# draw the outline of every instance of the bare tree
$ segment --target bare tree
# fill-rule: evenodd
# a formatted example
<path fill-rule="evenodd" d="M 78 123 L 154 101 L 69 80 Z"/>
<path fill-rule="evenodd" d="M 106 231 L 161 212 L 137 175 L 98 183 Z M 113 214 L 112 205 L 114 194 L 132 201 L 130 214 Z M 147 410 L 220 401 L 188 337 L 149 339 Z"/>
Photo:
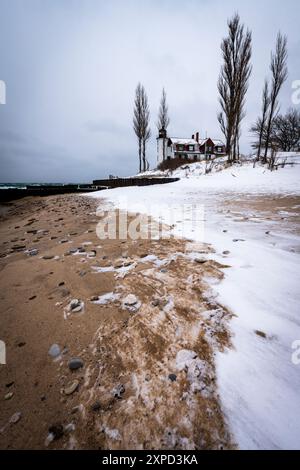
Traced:
<path fill-rule="evenodd" d="M 138 140 L 139 169 L 139 172 L 143 171 L 142 170 L 142 149 L 143 131 L 142 108 L 142 86 L 139 82 L 136 88 L 134 104 L 133 126 L 134 130 Z"/>
<path fill-rule="evenodd" d="M 219 100 L 221 107 L 221 112 L 217 115 L 221 130 L 224 135 L 226 142 L 226 151 L 230 162 L 236 159 L 239 147 L 240 129 L 241 122 L 245 115 L 244 109 L 245 103 L 245 98 L 252 69 L 250 62 L 252 50 L 251 46 L 252 38 L 250 30 L 244 31 L 244 25 L 240 24 L 240 18 L 237 13 L 228 22 L 228 36 L 222 40 L 221 48 L 223 61 L 218 82 Z"/>
<path fill-rule="evenodd" d="M 267 160 L 268 151 L 270 144 L 270 140 L 272 128 L 273 120 L 275 115 L 278 110 L 278 96 L 281 88 L 283 84 L 287 78 L 288 73 L 287 68 L 287 37 L 282 35 L 279 31 L 277 36 L 275 53 L 271 52 L 271 61 L 270 68 L 272 76 L 270 95 L 270 107 L 267 120 L 266 127 L 266 137 L 264 159 L 263 158 L 264 164 Z"/>
<path fill-rule="evenodd" d="M 252 146 L 257 149 L 257 156 L 256 160 L 259 160 L 263 142 L 265 142 L 266 121 L 267 121 L 270 102 L 269 91 L 269 87 L 267 79 L 265 79 L 262 95 L 262 101 L 261 116 L 257 118 L 256 122 L 251 126 L 250 131 L 253 135 L 257 136 L 257 141 Z M 255 160 L 254 165 L 255 167 Z"/>
<path fill-rule="evenodd" d="M 277 145 L 280 150 L 285 151 L 291 151 L 295 148 L 300 147 L 300 112 L 292 108 L 287 111 L 285 115 L 277 115 L 274 120 L 272 128 L 271 141 Z"/>
<path fill-rule="evenodd" d="M 144 87 L 142 87 L 142 96 L 141 100 L 142 110 L 142 171 L 147 171 L 149 168 L 149 163 L 146 158 L 146 146 L 147 142 L 150 138 L 151 134 L 151 131 L 149 126 L 150 120 L 150 114 L 147 95 L 145 91 Z"/>
<path fill-rule="evenodd" d="M 166 99 L 166 93 L 164 88 L 163 87 L 162 93 L 159 110 L 157 125 L 158 130 L 163 130 L 167 131 L 168 125 L 169 127 L 170 120 L 168 112 L 168 107 Z M 163 137 L 163 160 L 165 160 L 165 137 Z"/>
<path fill-rule="evenodd" d="M 139 168 L 139 172 L 145 171 L 149 168 L 149 164 L 146 158 L 146 144 L 150 137 L 151 133 L 149 126 L 150 118 L 150 114 L 147 95 L 143 86 L 138 82 L 135 93 L 133 124 L 134 131 L 137 137 L 138 141 Z"/>

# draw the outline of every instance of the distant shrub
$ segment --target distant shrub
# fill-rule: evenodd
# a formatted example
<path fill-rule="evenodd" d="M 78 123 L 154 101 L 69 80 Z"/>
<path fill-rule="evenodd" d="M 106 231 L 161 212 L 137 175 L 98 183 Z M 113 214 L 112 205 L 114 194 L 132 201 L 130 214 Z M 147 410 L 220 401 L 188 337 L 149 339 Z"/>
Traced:
<path fill-rule="evenodd" d="M 171 171 L 175 170 L 180 167 L 186 165 L 187 163 L 191 163 L 193 162 L 189 160 L 185 160 L 177 157 L 178 158 L 174 158 L 165 160 L 158 165 L 158 170 L 162 171 L 171 170 Z"/>

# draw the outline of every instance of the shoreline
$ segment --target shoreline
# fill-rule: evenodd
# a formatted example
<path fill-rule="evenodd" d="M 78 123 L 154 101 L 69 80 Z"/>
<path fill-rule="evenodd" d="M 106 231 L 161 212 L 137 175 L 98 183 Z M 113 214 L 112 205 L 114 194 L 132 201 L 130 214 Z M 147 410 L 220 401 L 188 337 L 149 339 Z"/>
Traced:
<path fill-rule="evenodd" d="M 229 448 L 234 447 L 221 410 L 216 385 L 214 357 L 216 350 L 228 347 L 230 342 L 227 324 L 232 315 L 214 300 L 204 277 L 221 279 L 223 265 L 210 260 L 211 247 L 207 244 L 201 245 L 205 262 L 188 250 L 184 240 L 99 240 L 95 228 L 100 219 L 95 214 L 100 201 L 82 196 L 67 195 L 21 200 L 14 203 L 1 222 L 1 271 L 2 335 L 7 345 L 7 365 L 1 367 L 0 376 L 2 406 L 0 413 L 0 448 L 34 448 L 130 449 L 147 448 L 174 449 Z M 69 370 L 68 362 L 79 357 L 84 365 L 75 371 Z M 49 349 L 57 343 L 60 353 L 55 359 L 48 355 Z M 79 299 L 79 312 L 73 312 L 69 305 L 72 300 Z M 8 423 L 12 416 L 19 416 L 16 423 Z M 26 249 L 39 250 L 31 257 Z"/>

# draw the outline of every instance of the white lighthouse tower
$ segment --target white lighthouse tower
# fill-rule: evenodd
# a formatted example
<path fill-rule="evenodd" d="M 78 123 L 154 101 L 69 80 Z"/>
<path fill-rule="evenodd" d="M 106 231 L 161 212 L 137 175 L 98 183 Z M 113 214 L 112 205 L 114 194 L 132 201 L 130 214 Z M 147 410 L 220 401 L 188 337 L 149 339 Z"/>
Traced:
<path fill-rule="evenodd" d="M 167 135 L 167 131 L 163 128 L 159 129 L 159 134 L 157 138 L 157 163 L 158 165 L 167 159 L 167 140 L 168 142 Z"/>

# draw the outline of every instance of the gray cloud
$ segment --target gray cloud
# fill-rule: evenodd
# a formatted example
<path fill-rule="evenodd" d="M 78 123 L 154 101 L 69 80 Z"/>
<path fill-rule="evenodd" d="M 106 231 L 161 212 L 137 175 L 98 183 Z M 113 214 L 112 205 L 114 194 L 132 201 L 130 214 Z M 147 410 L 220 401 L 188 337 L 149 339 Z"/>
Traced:
<path fill-rule="evenodd" d="M 280 99 L 283 110 L 291 105 L 291 82 L 300 78 L 299 2 L 295 0 L 278 1 L 198 0 L 153 0 L 149 1 L 125 0 L 102 2 L 94 0 L 1 0 L 0 50 L 1 76 L 7 87 L 7 105 L 0 105 L 0 151 L 1 181 L 87 181 L 113 173 L 121 175 L 132 174 L 137 171 L 136 140 L 131 128 L 134 91 L 137 81 L 143 81 L 149 96 L 152 121 L 152 136 L 149 146 L 150 161 L 154 166 L 156 158 L 156 117 L 162 85 L 166 87 L 171 117 L 170 134 L 180 136 L 189 136 L 197 129 L 203 137 L 206 131 L 214 137 L 221 137 L 216 117 L 218 106 L 216 86 L 220 65 L 220 42 L 226 31 L 226 19 L 238 10 L 243 21 L 253 32 L 253 72 L 247 99 L 247 115 L 244 121 L 241 147 L 244 152 L 250 152 L 251 137 L 248 130 L 259 110 L 261 90 L 264 78 L 268 73 L 270 53 L 278 30 L 288 34 L 289 44 L 289 78 L 282 91 Z"/>

